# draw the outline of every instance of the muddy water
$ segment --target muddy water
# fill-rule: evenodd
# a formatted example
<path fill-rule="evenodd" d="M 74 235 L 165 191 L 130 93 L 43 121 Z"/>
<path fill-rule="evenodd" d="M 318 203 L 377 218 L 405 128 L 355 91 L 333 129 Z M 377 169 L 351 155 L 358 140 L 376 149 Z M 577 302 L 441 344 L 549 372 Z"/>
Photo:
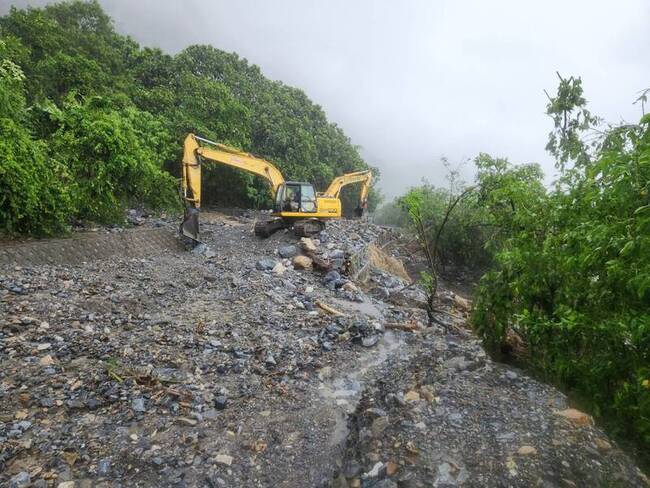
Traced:
<path fill-rule="evenodd" d="M 382 365 L 390 358 L 394 356 L 403 359 L 409 358 L 406 343 L 392 331 L 387 331 L 375 347 L 361 354 L 350 371 L 343 375 L 332 378 L 324 378 L 319 387 L 319 392 L 324 401 L 330 404 L 336 420 L 334 428 L 330 436 L 329 442 L 330 446 L 343 446 L 349 433 L 347 420 L 349 415 L 354 412 L 364 390 L 364 385 L 374 380 Z"/>

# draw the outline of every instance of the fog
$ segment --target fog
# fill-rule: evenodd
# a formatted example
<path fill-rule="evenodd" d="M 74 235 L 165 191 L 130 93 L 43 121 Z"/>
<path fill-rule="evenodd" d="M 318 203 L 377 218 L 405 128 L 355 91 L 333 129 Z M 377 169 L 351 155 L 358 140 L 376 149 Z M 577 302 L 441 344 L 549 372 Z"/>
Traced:
<path fill-rule="evenodd" d="M 330 120 L 340 125 L 360 149 L 367 162 L 381 169 L 381 188 L 390 199 L 425 178 L 438 185 L 445 180 L 440 158 L 444 155 L 455 164 L 482 152 L 508 157 L 514 162 L 539 162 L 551 179 L 554 170 L 551 158 L 543 151 L 552 122 L 544 113 L 547 100 L 543 90 L 554 91 L 558 81 L 555 73 L 581 76 L 591 111 L 612 122 L 636 122 L 641 115 L 640 105 L 631 105 L 640 90 L 650 87 L 650 3 L 646 0 L 598 0 L 525 2 L 514 0 L 414 0 L 401 2 L 381 0 L 315 2 L 302 0 L 240 0 L 236 2 L 219 0 L 100 0 L 105 9 L 114 19 L 117 30 L 148 46 L 157 46 L 172 53 L 198 42 L 236 53 L 261 67 L 266 76 L 303 89 L 311 99 L 323 107 Z M 20 7 L 47 2 L 0 0 L 0 14 L 7 11 L 10 3 Z M 472 179 L 471 164 L 464 167 L 465 179 Z"/>

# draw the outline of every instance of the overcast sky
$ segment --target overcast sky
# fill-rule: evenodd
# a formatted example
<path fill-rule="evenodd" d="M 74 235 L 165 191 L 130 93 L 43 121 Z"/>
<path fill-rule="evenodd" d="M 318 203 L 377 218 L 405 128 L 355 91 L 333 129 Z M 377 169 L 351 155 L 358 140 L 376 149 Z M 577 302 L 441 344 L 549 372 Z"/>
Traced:
<path fill-rule="evenodd" d="M 475 156 L 479 152 L 508 157 L 515 162 L 539 162 L 550 175 L 554 167 L 544 148 L 551 121 L 545 114 L 545 89 L 552 93 L 557 86 L 556 69 L 563 75 L 580 75 L 592 111 L 610 121 L 637 121 L 641 114 L 639 105 L 631 105 L 640 90 L 650 87 L 650 0 L 490 0 L 330 0 L 326 1 L 292 0 L 100 0 L 115 22 L 117 29 L 143 44 L 174 53 L 191 44 L 203 43 L 236 53 L 261 67 L 266 76 L 303 89 L 309 97 L 324 108 L 330 120 L 338 123 L 361 149 L 366 161 L 382 169 L 381 188 L 391 198 L 425 177 L 435 184 L 443 182 L 444 170 L 438 159 L 444 155 L 454 162 Z M 0 11 L 5 12 L 9 5 L 43 5 L 44 1 L 0 0 Z M 466 178 L 471 179 L 471 167 L 467 167 Z"/>

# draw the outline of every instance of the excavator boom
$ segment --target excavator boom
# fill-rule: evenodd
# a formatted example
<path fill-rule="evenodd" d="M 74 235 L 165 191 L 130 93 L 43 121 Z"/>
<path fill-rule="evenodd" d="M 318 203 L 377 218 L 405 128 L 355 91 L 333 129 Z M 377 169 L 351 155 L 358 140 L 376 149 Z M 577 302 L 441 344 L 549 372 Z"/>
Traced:
<path fill-rule="evenodd" d="M 369 170 L 364 170 L 345 174 L 334 178 L 327 189 L 321 196 L 332 198 L 339 198 L 340 192 L 343 187 L 350 184 L 361 182 L 362 184 L 360 195 L 360 200 L 358 210 L 357 208 L 358 213 L 362 214 L 366 207 L 369 190 L 372 182 L 372 172 Z"/>
<path fill-rule="evenodd" d="M 201 204 L 201 165 L 203 160 L 224 164 L 262 177 L 268 181 L 274 197 L 279 187 L 286 182 L 280 171 L 272 164 L 265 160 L 222 144 L 217 143 L 197 136 L 189 133 L 184 142 L 184 152 L 182 164 L 181 187 L 186 204 L 184 221 L 181 225 L 181 233 L 197 242 L 199 232 L 198 215 Z"/>
<path fill-rule="evenodd" d="M 285 181 L 280 171 L 272 164 L 265 160 L 222 144 L 210 141 L 190 133 L 185 139 L 184 148 L 182 183 L 182 187 L 185 199 L 192 202 L 196 208 L 200 208 L 201 202 L 201 159 L 224 164 L 262 177 L 269 182 L 274 196 L 277 190 Z"/>

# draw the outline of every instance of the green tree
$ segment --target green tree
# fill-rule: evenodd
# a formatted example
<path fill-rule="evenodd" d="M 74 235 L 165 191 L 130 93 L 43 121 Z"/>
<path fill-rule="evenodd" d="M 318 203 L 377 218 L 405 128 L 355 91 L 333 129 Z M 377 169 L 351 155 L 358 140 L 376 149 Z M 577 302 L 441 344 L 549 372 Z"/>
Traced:
<path fill-rule="evenodd" d="M 485 158 L 478 162 L 483 202 L 501 231 L 493 268 L 482 278 L 474 305 L 473 322 L 489 350 L 497 355 L 510 352 L 511 338 L 518 337 L 524 348 L 519 358 L 545 378 L 567 388 L 626 441 L 635 441 L 643 453 L 650 444 L 650 262 L 650 199 L 650 117 L 644 116 L 639 123 L 611 127 L 587 146 L 582 140 L 596 119 L 588 113 L 578 78 L 560 79 L 560 87 L 548 110 L 555 127 L 549 138 L 549 150 L 556 156 L 561 182 L 550 193 L 543 190 L 539 169 L 531 167 L 510 168 L 505 163 Z"/>
<path fill-rule="evenodd" d="M 438 311 L 435 305 L 436 296 L 441 269 L 443 262 L 443 238 L 449 225 L 453 220 L 454 213 L 463 200 L 474 191 L 474 187 L 466 187 L 458 180 L 458 171 L 450 168 L 448 162 L 443 159 L 443 163 L 448 170 L 449 189 L 445 191 L 437 191 L 430 185 L 426 183 L 419 187 L 413 188 L 405 195 L 399 199 L 399 203 L 406 212 L 416 239 L 425 258 L 426 268 L 420 275 L 420 282 L 427 296 L 427 313 L 429 325 L 437 324 L 446 325 L 436 318 Z"/>

